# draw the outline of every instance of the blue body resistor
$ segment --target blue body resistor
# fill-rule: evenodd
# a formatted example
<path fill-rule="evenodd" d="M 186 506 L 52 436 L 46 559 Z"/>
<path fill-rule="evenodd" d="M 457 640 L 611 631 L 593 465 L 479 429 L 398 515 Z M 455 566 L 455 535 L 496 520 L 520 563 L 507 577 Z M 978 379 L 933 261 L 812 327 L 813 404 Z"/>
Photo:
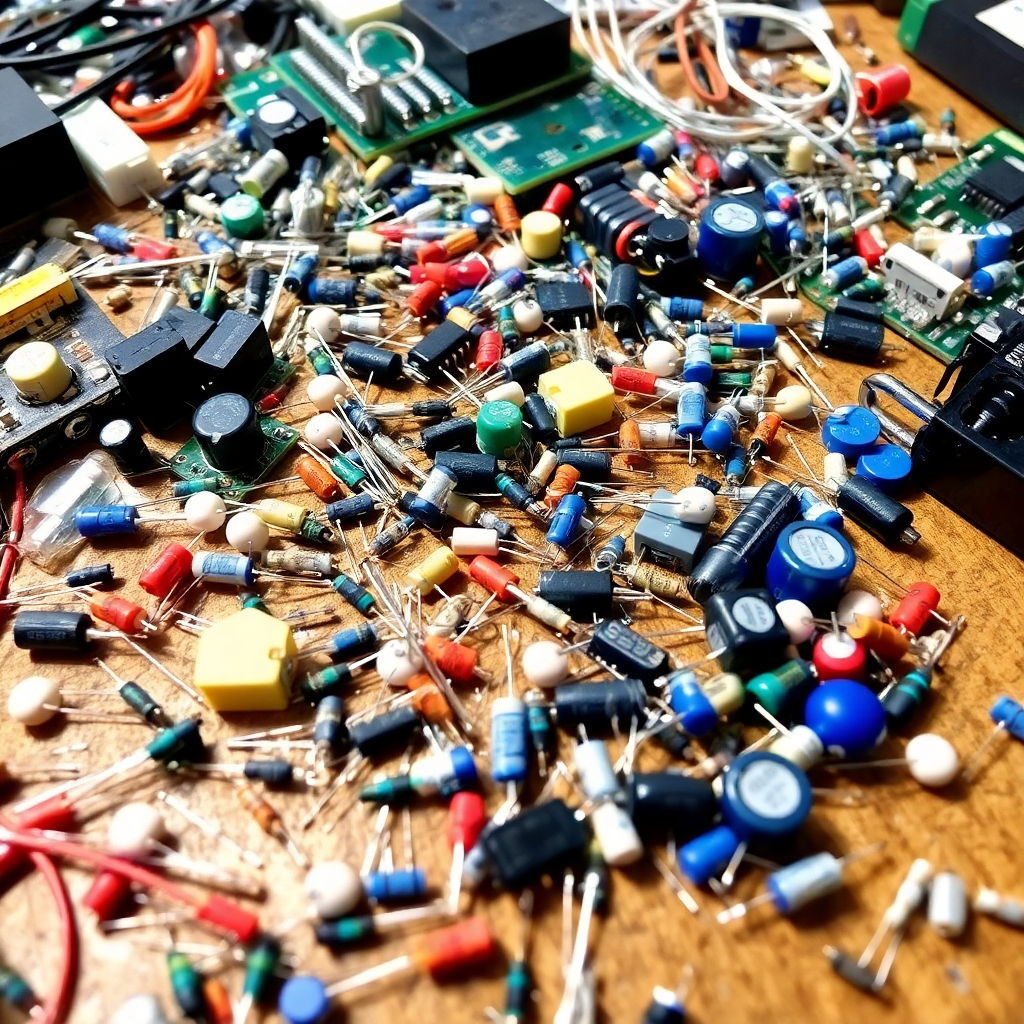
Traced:
<path fill-rule="evenodd" d="M 831 291 L 842 291 L 864 279 L 868 271 L 868 264 L 861 256 L 853 256 L 839 262 L 828 268 L 821 276 L 822 284 Z"/>
<path fill-rule="evenodd" d="M 740 413 L 733 405 L 726 403 L 717 410 L 702 432 L 701 440 L 706 449 L 718 455 L 724 455 L 732 442 L 740 422 Z"/>
<path fill-rule="evenodd" d="M 702 300 L 682 297 L 664 297 L 659 300 L 659 304 L 668 317 L 673 320 L 682 321 L 699 320 L 703 318 L 704 304 Z"/>
<path fill-rule="evenodd" d="M 131 240 L 130 233 L 124 229 L 108 223 L 97 223 L 93 228 L 92 232 L 98 243 L 109 249 L 122 254 L 127 254 L 131 252 Z"/>
<path fill-rule="evenodd" d="M 1011 283 L 1014 279 L 1015 269 L 1013 262 L 1005 260 L 997 263 L 982 267 L 973 274 L 970 280 L 970 291 L 977 296 L 987 298 L 993 296 L 995 292 Z"/>
<path fill-rule="evenodd" d="M 892 146 L 907 139 L 920 138 L 922 133 L 921 126 L 916 120 L 910 119 L 877 128 L 875 134 L 875 141 L 881 146 Z"/>
<path fill-rule="evenodd" d="M 697 383 L 684 384 L 678 395 L 676 413 L 676 434 L 683 438 L 693 438 L 699 436 L 704 429 L 706 422 L 706 390 L 703 384 Z"/>
<path fill-rule="evenodd" d="M 203 253 L 210 255 L 218 254 L 222 257 L 219 261 L 223 266 L 233 264 L 237 258 L 234 248 L 224 239 L 209 231 L 199 231 L 194 237 L 195 242 Z"/>
<path fill-rule="evenodd" d="M 626 537 L 618 535 L 610 538 L 596 554 L 593 560 L 592 565 L 595 571 L 609 571 L 622 559 L 626 546 Z"/>
<path fill-rule="evenodd" d="M 801 510 L 801 518 L 807 521 L 820 523 L 833 529 L 841 531 L 844 527 L 845 523 L 843 515 L 836 508 L 820 497 L 811 487 L 802 487 L 798 493 Z"/>
<path fill-rule="evenodd" d="M 252 586 L 256 577 L 254 560 L 244 555 L 232 555 L 213 552 L 200 552 L 193 557 L 192 573 L 195 578 L 210 583 L 222 583 L 238 586 Z"/>
<path fill-rule="evenodd" d="M 521 782 L 526 779 L 528 771 L 528 746 L 527 707 L 524 701 L 514 696 L 497 697 L 492 704 L 491 731 L 491 775 L 495 782 Z"/>
<path fill-rule="evenodd" d="M 356 300 L 357 283 L 355 279 L 334 279 L 319 277 L 314 277 L 309 282 L 306 289 L 307 296 L 310 302 L 330 305 L 351 306 L 355 304 Z"/>
<path fill-rule="evenodd" d="M 727 484 L 731 486 L 737 486 L 742 483 L 747 471 L 747 452 L 744 445 L 731 443 L 726 451 L 724 476 Z"/>
<path fill-rule="evenodd" d="M 975 266 L 981 268 L 1000 263 L 1008 259 L 1012 242 L 1013 232 L 1009 225 L 1001 221 L 996 221 L 985 225 L 981 230 L 981 236 L 975 244 L 974 257 Z"/>
<path fill-rule="evenodd" d="M 431 197 L 430 189 L 424 185 L 414 185 L 391 198 L 389 205 L 400 217 L 410 210 L 428 201 Z"/>
<path fill-rule="evenodd" d="M 440 303 L 440 308 L 443 315 L 447 316 L 452 309 L 459 307 L 465 307 L 475 294 L 475 289 L 467 288 L 443 298 Z"/>
<path fill-rule="evenodd" d="M 376 507 L 373 497 L 368 494 L 364 493 L 330 503 L 325 506 L 325 513 L 329 521 L 334 525 L 350 522 L 372 513 Z"/>
<path fill-rule="evenodd" d="M 427 885 L 425 871 L 420 868 L 405 868 L 386 872 L 382 871 L 371 872 L 364 877 L 364 887 L 368 899 L 377 903 L 405 903 L 418 902 L 426 895 Z"/>
<path fill-rule="evenodd" d="M 86 538 L 136 533 L 138 528 L 139 510 L 133 506 L 125 505 L 97 506 L 84 506 L 75 511 L 75 525 L 81 535 Z"/>
<path fill-rule="evenodd" d="M 552 517 L 546 536 L 547 542 L 564 550 L 570 545 L 578 532 L 586 509 L 586 501 L 581 496 L 574 494 L 567 494 L 560 501 Z"/>
<path fill-rule="evenodd" d="M 328 640 L 329 654 L 332 660 L 345 660 L 353 656 L 367 651 L 378 643 L 380 637 L 377 627 L 372 623 L 363 623 L 358 626 L 347 628 L 336 633 Z"/>
<path fill-rule="evenodd" d="M 696 383 L 707 385 L 713 378 L 713 369 L 711 355 L 710 339 L 704 334 L 693 334 L 686 339 L 683 372 L 683 379 L 688 383 Z"/>
<path fill-rule="evenodd" d="M 767 352 L 773 351 L 777 343 L 777 327 L 771 324 L 742 322 L 733 325 L 732 338 L 733 346 L 737 348 L 762 349 Z"/>
<path fill-rule="evenodd" d="M 305 290 L 313 279 L 318 267 L 318 257 L 314 254 L 309 253 L 297 257 L 291 264 L 283 278 L 283 286 L 288 292 L 297 293 Z"/>

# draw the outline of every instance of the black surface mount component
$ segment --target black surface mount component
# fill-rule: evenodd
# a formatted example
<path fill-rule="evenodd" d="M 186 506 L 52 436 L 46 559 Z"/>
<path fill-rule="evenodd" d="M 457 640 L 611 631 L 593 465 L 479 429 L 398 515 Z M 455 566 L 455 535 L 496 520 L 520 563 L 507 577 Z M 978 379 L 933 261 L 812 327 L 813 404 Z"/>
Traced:
<path fill-rule="evenodd" d="M 997 161 L 983 166 L 968 178 L 963 187 L 962 199 L 996 220 L 1024 205 L 1024 161 L 1005 157 Z"/>

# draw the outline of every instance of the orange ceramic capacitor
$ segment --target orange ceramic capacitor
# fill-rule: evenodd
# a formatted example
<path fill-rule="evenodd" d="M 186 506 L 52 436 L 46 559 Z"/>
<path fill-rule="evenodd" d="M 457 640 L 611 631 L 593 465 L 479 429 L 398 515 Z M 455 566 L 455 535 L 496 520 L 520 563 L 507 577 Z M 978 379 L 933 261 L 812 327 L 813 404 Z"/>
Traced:
<path fill-rule="evenodd" d="M 496 220 L 501 231 L 507 233 L 511 233 L 519 230 L 521 226 L 521 219 L 512 197 L 504 193 L 495 199 L 493 208 Z"/>
<path fill-rule="evenodd" d="M 496 948 L 487 920 L 478 916 L 432 932 L 417 939 L 410 954 L 417 967 L 435 977 L 444 976 L 489 960 L 494 955 Z"/>
<path fill-rule="evenodd" d="M 642 447 L 639 424 L 634 420 L 625 420 L 619 427 L 618 438 L 619 447 L 626 450 L 621 453 L 625 465 L 631 469 L 643 461 L 643 457 L 641 453 Z"/>
<path fill-rule="evenodd" d="M 467 685 L 473 681 L 477 666 L 478 658 L 478 651 L 451 640 L 437 636 L 428 636 L 424 639 L 423 648 L 426 654 L 444 674 L 454 682 Z"/>
<path fill-rule="evenodd" d="M 442 286 L 432 281 L 425 281 L 420 284 L 406 297 L 404 306 L 414 318 L 421 318 L 427 315 L 442 297 L 443 291 Z"/>
<path fill-rule="evenodd" d="M 295 467 L 295 472 L 312 492 L 319 498 L 326 503 L 337 501 L 342 497 L 344 493 L 339 482 L 313 457 L 309 455 L 304 455 L 297 460 Z"/>
<path fill-rule="evenodd" d="M 563 497 L 572 492 L 581 476 L 579 470 L 569 464 L 558 467 L 545 492 L 543 503 L 546 507 L 552 510 L 556 508 Z"/>
<path fill-rule="evenodd" d="M 540 209 L 554 214 L 563 220 L 567 219 L 575 201 L 573 190 L 566 183 L 558 182 L 554 186 Z"/>
<path fill-rule="evenodd" d="M 505 601 L 512 600 L 515 596 L 508 591 L 509 584 L 515 586 L 520 582 L 520 578 L 513 572 L 484 555 L 478 555 L 470 564 L 470 576 L 501 600 Z"/>
<path fill-rule="evenodd" d="M 95 595 L 90 599 L 89 606 L 91 614 L 96 618 L 115 627 L 122 632 L 131 634 L 141 632 L 146 622 L 146 609 L 126 599 L 111 595 Z"/>
<path fill-rule="evenodd" d="M 926 582 L 917 582 L 912 585 L 889 618 L 890 624 L 903 632 L 915 637 L 921 634 L 937 610 L 941 597 L 940 592 L 932 585 Z"/>
<path fill-rule="evenodd" d="M 408 680 L 407 686 L 409 690 L 413 694 L 412 701 L 413 706 L 429 724 L 441 725 L 453 722 L 453 714 L 450 706 L 431 676 L 425 673 L 417 673 Z"/>
<path fill-rule="evenodd" d="M 848 634 L 884 659 L 896 661 L 906 654 L 910 645 L 910 638 L 892 626 L 875 619 L 856 614 L 854 623 L 847 627 Z"/>
<path fill-rule="evenodd" d="M 207 977 L 202 982 L 202 989 L 206 1010 L 206 1018 L 207 1024 L 232 1024 L 234 1017 L 234 1008 L 229 994 L 223 984 L 217 978 Z"/>

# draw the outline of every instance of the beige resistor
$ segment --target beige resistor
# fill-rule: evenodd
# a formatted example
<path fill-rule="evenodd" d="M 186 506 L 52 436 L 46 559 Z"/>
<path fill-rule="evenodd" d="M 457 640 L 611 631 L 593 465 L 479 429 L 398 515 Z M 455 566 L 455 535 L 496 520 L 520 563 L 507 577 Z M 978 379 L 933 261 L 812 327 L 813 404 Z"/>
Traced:
<path fill-rule="evenodd" d="M 122 284 L 110 290 L 106 295 L 104 299 L 105 304 L 109 306 L 113 312 L 119 313 L 130 307 L 132 303 L 132 295 L 131 288 L 127 285 Z"/>
<path fill-rule="evenodd" d="M 378 255 L 384 252 L 386 240 L 384 236 L 373 231 L 361 230 L 349 232 L 347 240 L 347 256 L 367 255 L 371 254 Z"/>
<path fill-rule="evenodd" d="M 897 160 L 896 167 L 897 173 L 916 183 L 918 182 L 919 178 L 917 163 L 911 155 L 903 155 Z"/>
<path fill-rule="evenodd" d="M 253 511 L 268 525 L 287 530 L 297 534 L 301 532 L 303 523 L 309 514 L 308 510 L 301 506 L 275 499 L 265 498 L 256 503 L 253 507 Z"/>
<path fill-rule="evenodd" d="M 401 282 L 398 276 L 392 268 L 383 268 L 366 275 L 364 280 L 367 285 L 378 290 L 387 290 L 397 288 Z"/>
<path fill-rule="evenodd" d="M 467 526 L 473 526 L 483 510 L 481 505 L 477 502 L 458 493 L 450 493 L 448 500 L 448 504 L 445 511 L 448 516 Z"/>
<path fill-rule="evenodd" d="M 789 326 L 804 323 L 804 306 L 802 301 L 798 299 L 767 298 L 761 300 L 761 323 L 779 326 Z"/>
<path fill-rule="evenodd" d="M 687 599 L 688 593 L 685 579 L 655 566 L 646 564 L 631 565 L 624 573 L 624 576 L 631 585 L 649 592 L 666 600 Z"/>
<path fill-rule="evenodd" d="M 804 175 L 809 174 L 814 166 L 814 148 L 810 141 L 802 136 L 794 136 L 788 143 L 786 159 L 786 171 L 791 174 Z"/>
<path fill-rule="evenodd" d="M 927 254 L 936 251 L 943 241 L 951 237 L 950 233 L 931 226 L 926 225 L 916 230 L 911 238 L 911 246 L 915 251 Z"/>

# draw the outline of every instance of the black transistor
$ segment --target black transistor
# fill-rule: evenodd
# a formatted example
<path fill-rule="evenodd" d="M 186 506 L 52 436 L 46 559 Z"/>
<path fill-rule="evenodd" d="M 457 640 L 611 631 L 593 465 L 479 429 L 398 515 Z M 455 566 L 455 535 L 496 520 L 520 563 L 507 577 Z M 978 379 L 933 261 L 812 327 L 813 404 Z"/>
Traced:
<path fill-rule="evenodd" d="M 546 876 L 556 877 L 585 853 L 590 840 L 589 830 L 561 800 L 554 799 L 528 808 L 482 837 L 483 844 L 495 879 L 506 889 L 518 889 L 534 883 Z"/>
<path fill-rule="evenodd" d="M 777 615 L 772 597 L 766 589 L 731 590 L 713 595 L 704 606 L 704 619 L 708 646 L 714 651 L 719 651 L 718 660 L 723 671 L 761 671 L 776 667 L 785 660 L 785 652 L 791 640 L 788 631 Z"/>
<path fill-rule="evenodd" d="M 641 681 L 649 685 L 669 671 L 669 653 L 658 647 L 617 619 L 606 619 L 598 624 L 593 631 L 588 649 L 588 655 L 624 675 Z"/>
<path fill-rule="evenodd" d="M 576 281 L 563 282 L 537 282 L 536 293 L 537 300 L 544 314 L 544 319 L 560 331 L 574 328 L 578 323 L 589 327 L 594 325 L 593 301 L 589 291 L 585 285 Z"/>

